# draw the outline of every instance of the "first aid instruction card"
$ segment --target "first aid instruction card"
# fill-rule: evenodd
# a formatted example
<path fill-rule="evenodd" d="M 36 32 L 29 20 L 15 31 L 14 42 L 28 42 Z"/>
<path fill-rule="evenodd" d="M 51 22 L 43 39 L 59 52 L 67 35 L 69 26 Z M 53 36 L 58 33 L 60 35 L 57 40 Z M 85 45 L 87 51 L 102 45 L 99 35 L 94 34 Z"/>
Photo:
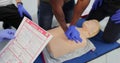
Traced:
<path fill-rule="evenodd" d="M 25 17 L 24 18 L 22 22 L 17 30 L 15 34 L 15 39 L 10 40 L 10 42 L 4 47 L 0 53 L 0 63 L 33 63 L 34 61 L 37 57 L 42 51 L 48 43 L 52 38 L 53 36 L 49 33 L 40 27 L 32 21 Z"/>

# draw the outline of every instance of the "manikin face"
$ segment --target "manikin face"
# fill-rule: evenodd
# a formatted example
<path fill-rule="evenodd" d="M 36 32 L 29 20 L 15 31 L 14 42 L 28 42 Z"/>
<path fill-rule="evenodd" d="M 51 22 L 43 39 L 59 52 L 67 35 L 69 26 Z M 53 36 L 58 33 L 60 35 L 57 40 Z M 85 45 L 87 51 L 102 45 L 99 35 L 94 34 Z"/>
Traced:
<path fill-rule="evenodd" d="M 90 37 L 91 37 L 97 34 L 100 28 L 99 22 L 96 20 L 91 20 L 84 22 L 82 26 L 84 30 L 88 32 L 89 36 Z"/>

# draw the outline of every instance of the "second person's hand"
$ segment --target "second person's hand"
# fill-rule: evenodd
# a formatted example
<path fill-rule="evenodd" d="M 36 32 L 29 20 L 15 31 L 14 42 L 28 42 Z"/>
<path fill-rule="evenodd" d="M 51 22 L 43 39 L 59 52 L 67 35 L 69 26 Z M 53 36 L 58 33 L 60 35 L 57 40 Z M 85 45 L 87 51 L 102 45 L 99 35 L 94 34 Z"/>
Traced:
<path fill-rule="evenodd" d="M 20 3 L 17 3 L 18 9 L 18 11 L 20 15 L 20 17 L 24 17 L 25 16 L 30 19 L 32 20 L 31 16 L 30 15 L 25 9 L 23 6 L 22 2 L 18 2 Z"/>
<path fill-rule="evenodd" d="M 0 42 L 4 40 L 10 40 L 15 38 L 14 33 L 15 35 L 16 30 L 12 29 L 4 29 L 6 30 L 1 30 L 0 33 Z"/>
<path fill-rule="evenodd" d="M 115 14 L 111 17 L 112 22 L 114 22 L 116 24 L 120 23 L 120 9 L 118 10 L 117 10 Z"/>

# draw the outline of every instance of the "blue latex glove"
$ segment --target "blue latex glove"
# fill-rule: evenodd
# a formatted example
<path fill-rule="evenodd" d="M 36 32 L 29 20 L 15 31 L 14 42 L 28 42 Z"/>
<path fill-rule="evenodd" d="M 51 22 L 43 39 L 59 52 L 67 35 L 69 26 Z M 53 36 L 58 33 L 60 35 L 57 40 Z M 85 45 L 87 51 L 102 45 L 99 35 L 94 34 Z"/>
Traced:
<path fill-rule="evenodd" d="M 82 24 L 87 20 L 84 18 L 82 18 L 78 20 L 76 24 L 77 27 L 82 27 Z"/>
<path fill-rule="evenodd" d="M 77 42 L 82 42 L 82 38 L 81 40 L 80 35 L 76 28 L 76 26 L 72 26 L 74 25 L 70 26 L 69 27 L 68 29 L 65 33 L 66 37 L 70 40 L 74 40 L 77 44 Z"/>
<path fill-rule="evenodd" d="M 92 10 L 96 10 L 96 8 L 101 6 L 103 1 L 104 0 L 95 0 L 92 7 Z"/>
<path fill-rule="evenodd" d="M 16 31 L 12 29 L 4 29 L 6 30 L 1 30 L 0 33 L 0 42 L 7 39 L 8 40 L 15 38 L 14 35 Z"/>
<path fill-rule="evenodd" d="M 30 19 L 32 20 L 31 16 L 30 15 L 24 8 L 22 4 L 23 3 L 19 3 L 17 4 L 18 8 L 18 11 L 20 15 L 20 17 L 24 17 L 25 16 Z"/>
<path fill-rule="evenodd" d="M 111 18 L 112 21 L 117 24 L 120 23 L 120 9 L 116 11 L 116 12 Z"/>

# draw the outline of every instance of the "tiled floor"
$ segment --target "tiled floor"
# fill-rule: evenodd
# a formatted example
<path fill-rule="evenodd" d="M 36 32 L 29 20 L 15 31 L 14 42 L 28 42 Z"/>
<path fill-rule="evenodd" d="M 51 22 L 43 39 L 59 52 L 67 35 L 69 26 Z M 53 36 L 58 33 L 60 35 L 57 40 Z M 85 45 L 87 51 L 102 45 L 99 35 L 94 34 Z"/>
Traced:
<path fill-rule="evenodd" d="M 119 49 L 113 50 L 113 51 L 106 54 L 98 58 L 96 58 L 96 59 L 89 62 L 87 63 L 120 63 L 120 59 L 119 61 L 120 55 L 120 48 L 117 48 Z"/>

